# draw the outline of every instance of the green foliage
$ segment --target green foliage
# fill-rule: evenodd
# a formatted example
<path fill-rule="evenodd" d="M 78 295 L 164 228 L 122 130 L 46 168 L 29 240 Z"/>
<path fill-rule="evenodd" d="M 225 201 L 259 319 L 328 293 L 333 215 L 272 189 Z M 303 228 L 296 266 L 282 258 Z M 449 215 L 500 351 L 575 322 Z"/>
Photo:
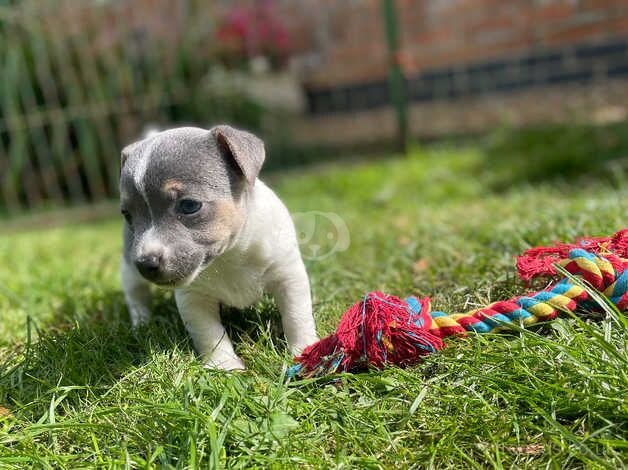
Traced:
<path fill-rule="evenodd" d="M 485 165 L 492 167 L 495 174 L 495 187 L 524 182 L 530 184 L 559 178 L 568 179 L 586 176 L 591 177 L 603 177 L 612 183 L 623 179 L 628 173 L 628 122 L 600 126 L 577 124 L 549 125 L 518 130 L 505 130 L 497 131 L 484 140 L 483 144 L 487 157 Z"/>
<path fill-rule="evenodd" d="M 120 224 L 118 220 L 1 236 L 0 248 L 0 404 L 8 409 L 0 417 L 0 466 L 17 468 L 90 466 L 146 468 L 261 467 L 474 468 L 622 468 L 626 458 L 628 364 L 626 320 L 614 313 L 563 318 L 534 331 L 451 339 L 447 349 L 406 370 L 394 368 L 330 380 L 285 383 L 284 368 L 289 361 L 274 304 L 268 300 L 246 312 L 229 311 L 225 319 L 248 371 L 234 374 L 206 371 L 197 361 L 169 293 L 158 293 L 155 322 L 140 331 L 131 331 L 117 277 Z M 343 217 L 352 235 L 349 249 L 323 261 L 308 261 L 320 334 L 331 333 L 343 311 L 366 291 L 378 289 L 394 294 L 429 295 L 438 310 L 460 311 L 524 291 L 514 272 L 514 256 L 530 246 L 587 235 L 608 234 L 626 225 L 628 187 L 620 181 L 614 186 L 588 176 L 565 182 L 516 182 L 497 195 L 487 183 L 497 172 L 481 165 L 485 158 L 480 147 L 416 149 L 409 158 L 390 157 L 372 164 L 332 165 L 304 173 L 293 172 L 269 175 L 274 187 L 293 211 L 332 211 Z M 311 243 L 324 244 L 326 235 L 322 231 Z"/>

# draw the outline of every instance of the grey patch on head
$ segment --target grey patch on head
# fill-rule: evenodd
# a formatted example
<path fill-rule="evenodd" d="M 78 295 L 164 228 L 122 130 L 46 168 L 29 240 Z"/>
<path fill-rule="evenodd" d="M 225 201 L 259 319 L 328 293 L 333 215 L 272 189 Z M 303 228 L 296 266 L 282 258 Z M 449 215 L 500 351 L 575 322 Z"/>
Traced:
<path fill-rule="evenodd" d="M 158 271 L 148 279 L 156 283 L 173 285 L 198 273 L 207 262 L 228 249 L 242 225 L 246 198 L 242 197 L 254 182 L 264 159 L 264 147 L 262 141 L 251 134 L 225 126 L 220 126 L 211 130 L 189 127 L 173 129 L 157 133 L 123 149 L 120 186 L 124 209 L 129 212 L 132 222 L 125 232 L 125 257 L 136 264 L 140 258 L 149 255 L 146 251 L 158 251 L 163 258 Z M 176 211 L 177 202 L 182 199 L 191 199 L 202 202 L 202 209 L 196 214 L 187 217 Z M 225 218 L 225 207 L 233 207 L 233 215 Z M 148 237 L 152 243 L 144 243 Z"/>
<path fill-rule="evenodd" d="M 124 148 L 122 152 L 123 158 L 122 178 L 131 177 L 137 190 L 143 192 L 154 189 L 168 179 L 175 179 L 184 183 L 194 185 L 205 185 L 209 188 L 225 195 L 231 195 L 238 190 L 240 179 L 234 170 L 233 165 L 224 158 L 217 142 L 207 130 L 193 127 L 183 127 L 160 132 Z"/>

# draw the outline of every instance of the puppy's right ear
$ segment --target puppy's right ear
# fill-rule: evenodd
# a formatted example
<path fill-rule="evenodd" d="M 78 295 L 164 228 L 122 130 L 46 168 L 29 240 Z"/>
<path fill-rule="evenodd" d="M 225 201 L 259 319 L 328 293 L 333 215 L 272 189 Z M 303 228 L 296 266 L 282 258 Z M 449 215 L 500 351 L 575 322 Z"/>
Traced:
<path fill-rule="evenodd" d="M 143 130 L 141 139 L 128 145 L 122 149 L 121 154 L 121 163 L 120 168 L 123 168 L 129 156 L 139 148 L 140 144 L 146 140 L 153 137 L 161 132 L 157 126 L 150 125 Z"/>
<path fill-rule="evenodd" d="M 126 162 L 131 154 L 137 149 L 141 141 L 139 141 L 130 144 L 124 147 L 121 152 L 121 157 L 120 170 L 124 167 Z"/>
<path fill-rule="evenodd" d="M 129 156 L 128 147 L 126 147 L 122 150 L 121 154 L 120 171 L 123 168 Z"/>
<path fill-rule="evenodd" d="M 122 171 L 128 159 L 132 152 L 133 148 L 136 144 L 130 144 L 122 149 L 121 154 L 120 167 L 120 171 L 122 174 Z"/>

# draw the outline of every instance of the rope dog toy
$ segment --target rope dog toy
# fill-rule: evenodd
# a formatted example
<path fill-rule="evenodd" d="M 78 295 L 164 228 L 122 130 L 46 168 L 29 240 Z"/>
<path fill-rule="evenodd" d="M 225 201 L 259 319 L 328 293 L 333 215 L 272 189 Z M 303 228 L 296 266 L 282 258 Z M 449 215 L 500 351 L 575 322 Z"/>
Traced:
<path fill-rule="evenodd" d="M 495 303 L 464 313 L 449 314 L 431 310 L 430 299 L 411 296 L 403 300 L 397 297 L 377 292 L 367 294 L 343 314 L 336 332 L 307 347 L 287 371 L 290 378 L 313 378 L 340 372 L 354 372 L 372 367 L 380 369 L 386 365 L 407 366 L 418 362 L 422 356 L 438 351 L 444 347 L 443 337 L 465 335 L 469 332 L 484 333 L 507 329 L 509 324 L 528 326 L 556 318 L 561 311 L 574 311 L 580 307 L 597 308 L 588 292 L 567 276 L 542 290 Z M 628 311 L 628 228 L 611 237 L 578 239 L 575 244 L 558 243 L 550 247 L 538 247 L 525 251 L 517 260 L 518 275 L 529 284 L 532 279 L 540 277 L 557 277 L 556 264 L 574 276 L 589 283 L 593 288 L 602 293 L 622 312 Z"/>

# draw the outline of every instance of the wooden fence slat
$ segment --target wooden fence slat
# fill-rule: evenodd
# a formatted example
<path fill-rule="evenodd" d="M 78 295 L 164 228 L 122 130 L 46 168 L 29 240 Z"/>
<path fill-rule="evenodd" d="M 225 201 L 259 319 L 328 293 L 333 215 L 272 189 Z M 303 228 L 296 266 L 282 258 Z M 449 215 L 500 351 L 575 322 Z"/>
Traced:
<path fill-rule="evenodd" d="M 30 143 L 33 149 L 33 153 L 38 167 L 38 175 L 42 185 L 43 194 L 45 198 L 52 201 L 61 202 L 63 198 L 52 159 L 50 157 L 50 144 L 43 127 L 29 127 L 27 135 L 27 139 Z M 37 108 L 37 105 L 34 88 L 37 85 L 31 79 L 35 80 L 28 71 L 29 66 L 26 48 L 32 45 L 30 38 L 24 38 L 22 30 L 16 35 L 18 59 L 22 67 L 24 78 L 19 81 L 19 94 L 21 98 L 25 115 Z"/>
<path fill-rule="evenodd" d="M 43 127 L 48 126 L 50 130 L 50 156 L 53 163 L 57 168 L 59 177 L 66 189 L 68 199 L 75 204 L 85 201 L 85 195 L 80 183 L 78 172 L 78 159 L 69 142 L 65 123 L 52 119 L 47 119 L 41 123 L 35 123 L 30 119 L 29 125 L 36 128 L 39 124 Z M 39 85 L 43 93 L 46 107 L 53 109 L 62 109 L 58 90 L 58 82 L 54 80 L 53 63 L 51 62 L 50 45 L 45 39 L 44 29 L 42 24 L 43 18 L 38 16 L 32 18 L 32 22 L 27 27 L 30 33 L 36 61 L 35 71 Z M 30 113 L 30 118 L 37 113 Z"/>

